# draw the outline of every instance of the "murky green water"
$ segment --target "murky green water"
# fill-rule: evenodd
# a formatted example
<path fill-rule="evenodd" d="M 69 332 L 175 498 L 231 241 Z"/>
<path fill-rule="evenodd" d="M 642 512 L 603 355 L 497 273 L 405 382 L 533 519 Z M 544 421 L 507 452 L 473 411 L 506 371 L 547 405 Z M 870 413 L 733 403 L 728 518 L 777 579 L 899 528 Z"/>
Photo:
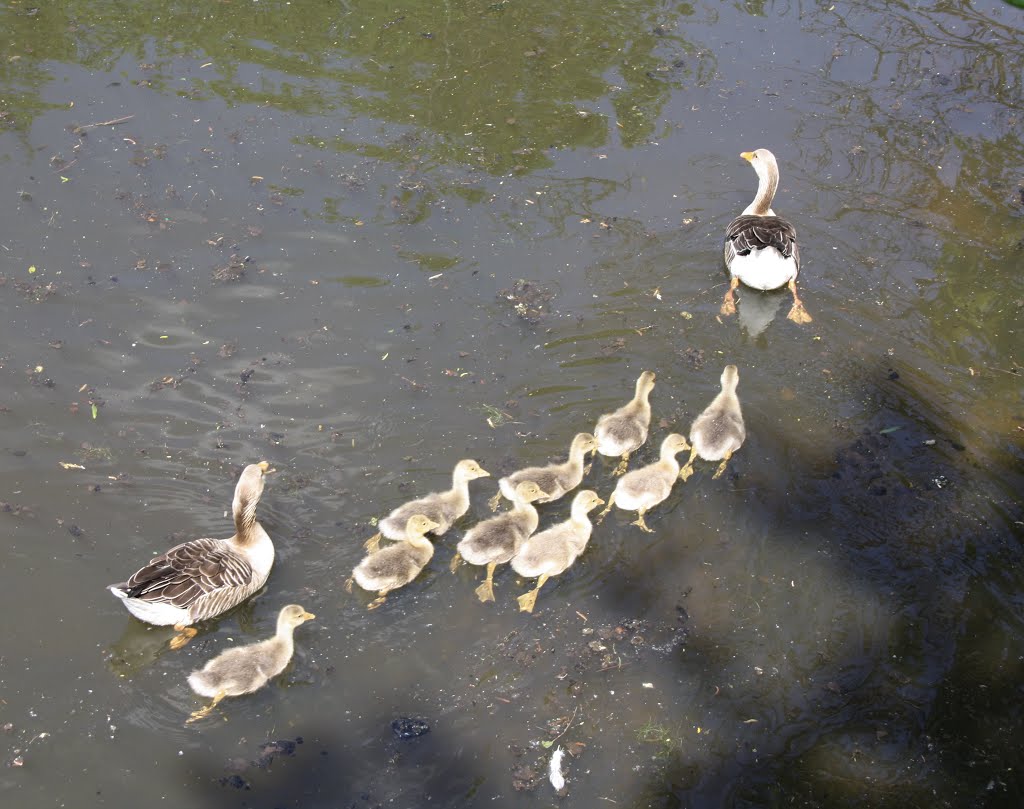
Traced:
<path fill-rule="evenodd" d="M 274 807 L 443 806 L 1020 806 L 1024 585 L 1021 571 L 1021 269 L 1024 264 L 1024 16 L 1003 3 L 426 3 L 411 3 L 9 4 L 0 9 L 0 216 L 0 522 L 8 539 L 0 593 L 7 624 L 0 657 L 0 793 L 18 807 L 157 805 Z M 459 530 L 444 539 L 425 575 L 373 613 L 342 587 L 376 518 L 413 495 L 444 486 L 457 459 L 471 455 L 496 474 L 563 455 L 575 433 L 627 398 L 641 369 L 656 369 L 653 440 L 686 427 L 713 395 L 724 363 L 737 363 L 749 438 L 719 481 L 708 464 L 647 518 L 655 534 L 638 533 L 621 511 L 608 517 L 573 570 L 545 586 L 533 617 L 515 610 L 526 583 L 499 571 L 496 605 L 476 602 L 477 569 L 446 570 Z M 166 651 L 171 631 L 137 624 L 104 589 L 180 538 L 228 535 L 230 495 L 240 466 L 265 457 L 275 465 L 259 512 L 279 551 L 266 591 L 202 631 L 182 653 Z M 783 171 L 776 209 L 796 222 L 803 244 L 802 297 L 815 322 L 802 328 L 786 321 L 787 295 L 743 293 L 738 318 L 720 318 L 722 230 L 751 199 L 757 179 L 737 153 L 760 146 L 776 151 Z M 298 630 L 296 661 L 272 686 L 191 727 L 187 673 L 230 644 L 269 635 L 279 606 L 298 601 L 319 617 Z M 548 756 L 566 746 L 568 796 L 559 800 L 545 778 Z M 392 719 L 422 716 L 432 731 L 412 741 L 394 738 Z M 597 462 L 586 483 L 607 496 L 611 462 Z M 465 527 L 484 513 L 494 482 L 480 483 Z M 529 281 L 531 323 L 507 299 Z M 568 513 L 563 502 L 542 508 L 542 525 Z"/>

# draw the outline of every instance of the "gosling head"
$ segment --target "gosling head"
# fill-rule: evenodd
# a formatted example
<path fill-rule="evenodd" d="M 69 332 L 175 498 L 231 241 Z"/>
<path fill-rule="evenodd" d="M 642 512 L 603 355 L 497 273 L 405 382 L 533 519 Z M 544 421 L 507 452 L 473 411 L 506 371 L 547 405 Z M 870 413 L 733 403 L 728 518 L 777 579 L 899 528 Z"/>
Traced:
<path fill-rule="evenodd" d="M 644 371 L 637 380 L 637 388 L 638 392 L 645 394 L 650 392 L 655 387 L 656 375 L 653 371 Z"/>
<path fill-rule="evenodd" d="M 515 491 L 518 498 L 525 502 L 533 502 L 538 499 L 548 497 L 548 494 L 541 489 L 534 481 L 523 481 L 517 485 Z"/>
<path fill-rule="evenodd" d="M 438 523 L 424 515 L 419 514 L 411 517 L 406 524 L 406 535 L 410 537 L 421 537 L 430 531 L 440 527 Z"/>
<path fill-rule="evenodd" d="M 574 499 L 573 504 L 574 509 L 582 509 L 587 513 L 605 502 L 594 490 L 583 490 L 578 492 Z"/>
<path fill-rule="evenodd" d="M 682 434 L 672 433 L 667 436 L 663 441 L 661 448 L 662 454 L 669 453 L 673 456 L 682 451 L 689 450 L 690 446 L 686 438 Z"/>
<path fill-rule="evenodd" d="M 483 469 L 475 460 L 469 459 L 460 460 L 456 467 L 456 472 L 462 479 L 469 480 L 490 476 L 490 473 Z"/>
<path fill-rule="evenodd" d="M 279 612 L 278 624 L 294 628 L 309 620 L 313 620 L 315 615 L 306 611 L 302 606 L 295 604 L 291 604 L 286 606 Z"/>
<path fill-rule="evenodd" d="M 586 433 L 579 433 L 574 438 L 572 447 L 580 449 L 584 454 L 591 451 L 596 453 L 597 449 L 597 440 L 592 434 Z"/>

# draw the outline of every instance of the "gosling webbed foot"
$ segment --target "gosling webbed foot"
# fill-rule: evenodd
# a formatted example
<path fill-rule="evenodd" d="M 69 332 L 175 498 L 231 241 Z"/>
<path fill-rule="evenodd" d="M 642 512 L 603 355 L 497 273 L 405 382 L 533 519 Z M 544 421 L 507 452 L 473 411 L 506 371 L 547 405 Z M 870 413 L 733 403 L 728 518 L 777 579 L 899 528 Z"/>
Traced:
<path fill-rule="evenodd" d="M 631 524 L 637 526 L 642 530 L 647 533 L 653 533 L 654 531 L 648 527 L 645 521 L 644 517 L 644 513 L 642 511 L 638 513 L 638 519 L 632 522 Z"/>
<path fill-rule="evenodd" d="M 538 591 L 536 590 L 532 590 L 516 598 L 517 599 L 520 611 L 532 613 L 537 599 Z"/>
<path fill-rule="evenodd" d="M 193 627 L 180 625 L 174 625 L 174 629 L 180 633 L 172 638 L 169 643 L 169 648 L 175 650 L 183 648 L 193 638 L 198 634 L 198 630 Z"/>
<path fill-rule="evenodd" d="M 481 602 L 493 602 L 495 599 L 492 582 L 490 580 L 486 580 L 475 589 L 476 595 Z"/>
<path fill-rule="evenodd" d="M 625 453 L 621 458 L 620 462 L 612 473 L 613 476 L 620 476 L 626 473 L 628 468 L 628 464 L 630 453 Z"/>
<path fill-rule="evenodd" d="M 190 724 L 208 716 L 212 711 L 226 695 L 225 691 L 220 691 L 215 696 L 210 704 L 201 709 L 192 712 L 186 722 L 186 724 Z"/>

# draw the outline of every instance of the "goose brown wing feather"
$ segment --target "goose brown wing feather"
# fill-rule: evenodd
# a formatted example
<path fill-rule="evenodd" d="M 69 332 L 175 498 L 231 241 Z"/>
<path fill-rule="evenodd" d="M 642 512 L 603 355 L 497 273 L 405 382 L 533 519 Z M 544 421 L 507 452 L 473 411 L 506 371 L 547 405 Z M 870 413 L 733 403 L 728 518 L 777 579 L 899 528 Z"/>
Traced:
<path fill-rule="evenodd" d="M 199 598 L 222 588 L 244 586 L 252 581 L 254 574 L 250 563 L 219 539 L 197 539 L 180 545 L 153 559 L 128 580 L 125 589 L 129 597 L 152 602 L 169 603 L 180 608 L 187 608 Z"/>
<path fill-rule="evenodd" d="M 799 254 L 795 228 L 786 220 L 776 216 L 741 215 L 732 221 L 727 229 L 726 239 L 731 242 L 737 255 L 748 255 L 751 251 L 773 247 L 786 258 L 792 256 L 799 268 Z"/>

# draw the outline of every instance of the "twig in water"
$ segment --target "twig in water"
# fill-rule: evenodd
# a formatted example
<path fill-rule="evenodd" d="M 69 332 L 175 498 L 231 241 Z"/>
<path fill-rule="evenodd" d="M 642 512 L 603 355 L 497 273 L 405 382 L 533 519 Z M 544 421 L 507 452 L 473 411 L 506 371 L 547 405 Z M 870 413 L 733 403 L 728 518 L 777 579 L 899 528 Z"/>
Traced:
<path fill-rule="evenodd" d="M 113 126 L 125 122 L 134 118 L 134 115 L 129 115 L 123 117 L 101 122 L 96 122 L 75 127 L 72 131 L 76 134 L 78 134 L 88 129 L 104 126 Z"/>
<path fill-rule="evenodd" d="M 555 737 L 549 741 L 549 746 L 553 744 L 559 738 L 565 734 L 571 726 L 575 718 L 579 706 L 577 704 L 574 708 L 574 711 L 564 730 Z"/>

